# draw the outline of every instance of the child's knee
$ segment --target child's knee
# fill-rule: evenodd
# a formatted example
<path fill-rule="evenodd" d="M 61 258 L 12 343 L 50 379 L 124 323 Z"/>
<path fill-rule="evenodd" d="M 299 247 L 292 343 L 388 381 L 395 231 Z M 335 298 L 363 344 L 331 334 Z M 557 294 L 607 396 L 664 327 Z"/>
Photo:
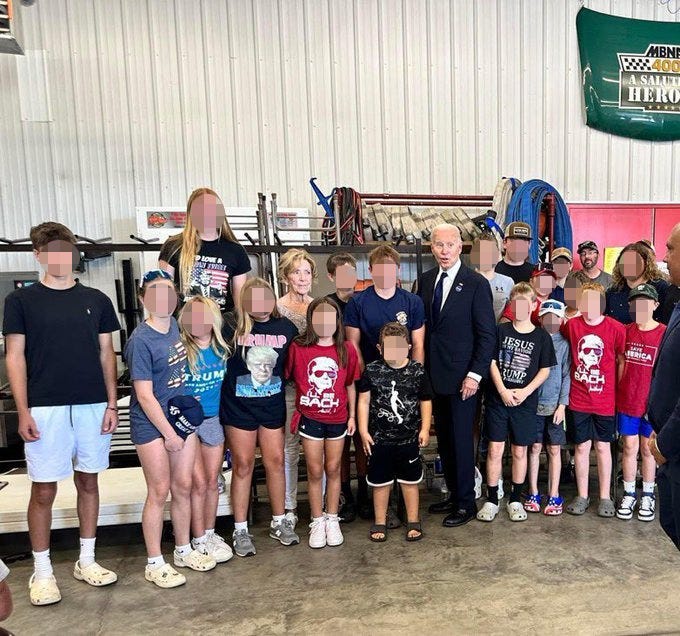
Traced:
<path fill-rule="evenodd" d="M 561 447 L 557 445 L 548 445 L 547 448 L 547 452 L 550 458 L 554 458 L 561 459 Z"/>
<path fill-rule="evenodd" d="M 527 452 L 527 447 L 525 446 L 512 445 L 512 456 L 514 460 L 522 460 L 526 458 Z"/>

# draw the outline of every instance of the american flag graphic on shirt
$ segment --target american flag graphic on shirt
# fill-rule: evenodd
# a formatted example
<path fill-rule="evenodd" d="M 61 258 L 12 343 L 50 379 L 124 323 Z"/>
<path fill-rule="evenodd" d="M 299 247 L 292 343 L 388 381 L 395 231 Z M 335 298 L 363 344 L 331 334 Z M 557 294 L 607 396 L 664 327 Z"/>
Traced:
<path fill-rule="evenodd" d="M 194 296 L 202 296 L 210 298 L 216 301 L 218 305 L 223 309 L 226 304 L 226 299 L 230 276 L 224 264 L 217 263 L 197 261 L 194 266 L 191 273 L 191 281 L 187 298 Z"/>

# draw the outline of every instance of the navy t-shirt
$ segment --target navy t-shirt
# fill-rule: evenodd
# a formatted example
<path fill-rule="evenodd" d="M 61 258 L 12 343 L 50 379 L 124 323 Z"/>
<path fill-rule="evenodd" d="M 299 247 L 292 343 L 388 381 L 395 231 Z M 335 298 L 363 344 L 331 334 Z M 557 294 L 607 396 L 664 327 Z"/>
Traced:
<path fill-rule="evenodd" d="M 422 327 L 425 321 L 425 312 L 423 302 L 420 297 L 401 288 L 397 287 L 395 293 L 390 299 L 384 299 L 378 296 L 372 285 L 350 299 L 344 312 L 344 325 L 360 329 L 361 333 L 360 348 L 365 365 L 379 358 L 379 353 L 376 347 L 379 341 L 379 334 L 381 329 L 386 323 L 396 321 L 403 325 L 411 332 Z"/>
<path fill-rule="evenodd" d="M 228 362 L 227 369 L 222 385 L 220 405 L 220 421 L 224 425 L 255 427 L 261 425 L 272 427 L 283 425 L 286 419 L 286 407 L 283 375 L 288 349 L 292 341 L 298 334 L 298 330 L 288 318 L 271 318 L 265 322 L 254 322 L 250 335 L 233 345 L 234 352 Z M 223 334 L 228 343 L 232 340 L 234 333 L 233 325 L 225 324 Z"/>
<path fill-rule="evenodd" d="M 78 284 L 63 290 L 52 289 L 39 282 L 12 292 L 5 298 L 3 334 L 25 334 L 25 356 L 27 368 L 28 407 L 103 403 L 108 399 L 100 357 L 99 334 L 110 333 L 120 330 L 120 324 L 110 300 L 102 291 Z"/>

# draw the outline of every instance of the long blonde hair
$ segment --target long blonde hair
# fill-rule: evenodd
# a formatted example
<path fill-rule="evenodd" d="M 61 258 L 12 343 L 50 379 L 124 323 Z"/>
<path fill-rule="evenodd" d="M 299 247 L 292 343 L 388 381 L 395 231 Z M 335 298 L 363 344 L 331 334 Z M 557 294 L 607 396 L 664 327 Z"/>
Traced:
<path fill-rule="evenodd" d="M 197 198 L 204 195 L 213 195 L 221 205 L 223 205 L 220 198 L 215 191 L 207 187 L 202 187 L 194 190 L 190 195 L 187 202 L 186 219 L 183 231 L 167 239 L 173 243 L 172 257 L 179 252 L 179 281 L 180 291 L 184 294 L 188 294 L 192 270 L 195 263 L 195 258 L 201 247 L 201 241 L 199 232 L 191 220 L 191 207 Z M 218 230 L 219 237 L 238 244 L 238 242 L 230 226 L 225 213 L 224 219 Z"/>
<path fill-rule="evenodd" d="M 247 279 L 242 288 L 240 293 L 237 313 L 238 317 L 237 324 L 232 341 L 235 349 L 238 345 L 238 341 L 243 338 L 244 340 L 252 331 L 254 321 L 248 312 L 244 309 L 244 301 L 246 293 L 253 288 L 264 288 L 269 289 L 274 297 L 275 302 L 271 313 L 271 317 L 277 319 L 282 317 L 277 307 L 276 300 L 276 296 L 272 287 L 269 282 L 262 278 L 256 277 Z M 245 345 L 242 345 L 241 354 L 245 360 Z"/>
<path fill-rule="evenodd" d="M 180 328 L 180 337 L 186 349 L 189 368 L 193 376 L 199 373 L 198 363 L 200 356 L 200 348 L 189 330 L 184 324 L 183 317 L 186 312 L 190 312 L 193 304 L 200 303 L 206 306 L 209 310 L 212 317 L 212 332 L 210 344 L 210 348 L 221 360 L 226 362 L 227 358 L 231 355 L 231 347 L 225 340 L 222 334 L 223 319 L 218 305 L 211 299 L 200 296 L 190 298 L 179 312 L 178 321 Z"/>

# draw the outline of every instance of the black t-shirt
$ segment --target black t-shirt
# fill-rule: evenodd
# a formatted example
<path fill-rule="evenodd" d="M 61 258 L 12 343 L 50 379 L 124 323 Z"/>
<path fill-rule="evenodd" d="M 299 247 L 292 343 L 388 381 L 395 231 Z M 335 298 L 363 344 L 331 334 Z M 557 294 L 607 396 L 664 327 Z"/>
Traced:
<path fill-rule="evenodd" d="M 39 283 L 11 292 L 5 300 L 3 334 L 25 334 L 25 355 L 27 367 L 28 407 L 105 403 L 108 399 L 100 357 L 99 334 L 120 331 L 120 325 L 110 299 L 100 291 L 77 283 L 69 289 L 56 290 Z"/>
<path fill-rule="evenodd" d="M 251 268 L 249 259 L 245 250 L 240 244 L 220 238 L 213 241 L 201 241 L 201 246 L 196 258 L 187 292 L 184 297 L 186 300 L 194 296 L 204 296 L 216 301 L 222 312 L 233 310 L 234 304 L 231 287 L 231 281 L 232 277 L 249 272 Z M 175 239 L 168 239 L 162 247 L 159 258 L 173 267 L 175 284 L 180 285 L 180 253 L 181 243 Z"/>
<path fill-rule="evenodd" d="M 286 418 L 286 407 L 283 375 L 288 349 L 292 341 L 298 334 L 297 328 L 289 319 L 283 317 L 271 318 L 265 323 L 254 322 L 251 334 L 244 341 L 233 344 L 234 352 L 227 362 L 227 371 L 222 384 L 220 404 L 220 420 L 223 425 L 242 425 L 253 426 L 262 425 L 275 426 L 283 424 Z M 233 325 L 226 323 L 222 332 L 226 340 L 230 343 L 234 333 Z"/>
<path fill-rule="evenodd" d="M 333 293 L 329 294 L 328 293 L 327 297 L 335 302 L 339 307 L 341 312 L 341 316 L 343 315 L 346 307 L 349 301 L 349 300 L 345 301 L 341 300 L 338 296 L 336 292 Z"/>
<path fill-rule="evenodd" d="M 659 314 L 658 321 L 664 324 L 668 325 L 675 306 L 680 300 L 680 287 L 671 284 L 667 289 L 665 298 L 663 303 L 659 309 Z"/>
<path fill-rule="evenodd" d="M 369 432 L 376 444 L 393 445 L 409 444 L 417 441 L 421 423 L 419 400 L 432 400 L 433 393 L 427 373 L 421 363 L 411 360 L 404 368 L 393 368 L 380 359 L 367 364 L 357 386 L 359 392 L 371 392 L 369 412 Z"/>
<path fill-rule="evenodd" d="M 495 266 L 495 272 L 512 278 L 515 284 L 522 282 L 529 282 L 531 275 L 535 268 L 534 263 L 526 262 L 518 266 L 509 265 L 503 259 Z"/>
<path fill-rule="evenodd" d="M 544 329 L 536 327 L 531 333 L 521 333 L 516 330 L 512 323 L 503 323 L 497 326 L 497 353 L 495 358 L 505 386 L 509 389 L 515 389 L 526 388 L 535 377 L 540 369 L 549 368 L 557 364 L 552 338 Z M 528 408 L 537 406 L 539 391 L 537 390 L 522 403 Z M 491 384 L 491 394 L 500 399 L 492 381 Z"/>

